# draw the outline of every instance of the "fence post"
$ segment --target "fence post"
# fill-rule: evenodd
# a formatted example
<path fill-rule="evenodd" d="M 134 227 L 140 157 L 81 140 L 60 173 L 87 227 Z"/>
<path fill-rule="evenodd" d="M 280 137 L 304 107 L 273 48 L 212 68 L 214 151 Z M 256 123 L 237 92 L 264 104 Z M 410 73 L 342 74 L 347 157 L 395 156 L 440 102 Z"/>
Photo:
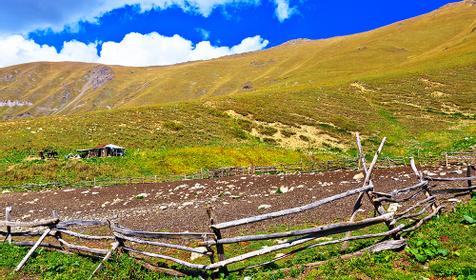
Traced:
<path fill-rule="evenodd" d="M 217 229 L 213 227 L 216 218 L 212 208 L 210 205 L 207 209 L 207 214 L 209 218 L 210 222 L 210 226 L 215 236 L 216 241 L 222 239 L 222 235 L 220 229 Z M 225 259 L 224 247 L 223 244 L 216 244 L 217 252 L 219 261 L 224 261 Z M 226 266 L 220 268 L 220 272 L 225 274 L 225 276 L 229 274 L 228 270 Z"/>
<path fill-rule="evenodd" d="M 154 182 L 157 183 L 157 175 L 154 175 Z"/>
<path fill-rule="evenodd" d="M 448 154 L 446 151 L 445 156 L 445 165 L 448 169 L 449 165 L 448 158 Z"/>
<path fill-rule="evenodd" d="M 93 180 L 93 187 L 96 187 L 96 177 L 94 177 Z"/>
<path fill-rule="evenodd" d="M 472 173 L 472 167 L 468 162 L 467 167 L 467 174 L 466 172 L 467 177 L 471 177 Z M 471 188 L 472 187 L 472 183 L 471 179 L 468 179 L 467 184 L 468 184 L 468 188 Z"/>
<path fill-rule="evenodd" d="M 11 214 L 12 208 L 11 206 L 7 206 L 5 210 L 5 219 L 7 222 L 11 220 Z M 7 234 L 6 239 L 10 245 L 12 242 L 12 237 L 11 226 L 7 226 Z"/>
<path fill-rule="evenodd" d="M 59 241 L 63 239 L 62 236 L 61 232 L 57 231 L 55 233 L 55 239 L 57 239 L 60 244 L 60 245 L 63 249 L 64 251 L 64 245 Z M 53 218 L 59 218 L 58 212 L 55 210 L 53 210 L 52 213 Z"/>

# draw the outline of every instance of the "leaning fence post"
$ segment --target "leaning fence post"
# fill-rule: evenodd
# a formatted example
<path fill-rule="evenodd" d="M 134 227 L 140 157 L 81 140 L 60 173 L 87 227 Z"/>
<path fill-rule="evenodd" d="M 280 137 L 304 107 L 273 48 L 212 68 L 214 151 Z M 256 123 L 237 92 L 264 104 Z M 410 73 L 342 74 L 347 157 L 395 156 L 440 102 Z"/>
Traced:
<path fill-rule="evenodd" d="M 43 241 L 54 228 L 55 230 L 57 223 L 60 221 L 58 220 L 53 224 L 48 225 L 48 227 L 43 233 L 33 246 L 32 246 L 28 252 L 17 266 L 14 271 L 16 272 L 20 271 L 34 252 L 41 244 Z"/>
<path fill-rule="evenodd" d="M 5 219 L 8 223 L 11 219 L 11 214 L 12 208 L 11 206 L 7 206 L 5 210 Z M 7 233 L 6 240 L 10 245 L 12 242 L 12 235 L 11 226 L 7 226 Z"/>
<path fill-rule="evenodd" d="M 410 165 L 415 174 L 419 180 L 420 182 L 424 182 L 424 178 L 423 175 L 417 168 L 413 157 L 411 157 L 410 160 Z M 427 185 L 423 187 L 425 191 L 425 194 L 427 198 L 431 197 L 432 195 L 431 191 L 428 185 Z M 434 211 L 436 210 L 438 206 L 435 200 L 431 205 L 432 210 Z"/>
<path fill-rule="evenodd" d="M 216 241 L 217 241 L 223 238 L 222 237 L 220 229 L 214 228 L 213 225 L 215 224 L 215 220 L 216 218 L 213 211 L 212 207 L 208 207 L 207 209 L 207 213 L 209 217 L 210 222 L 210 226 L 215 236 Z M 219 261 L 223 261 L 225 260 L 224 245 L 217 242 L 216 245 L 218 256 Z M 224 273 L 226 275 L 228 274 L 228 270 L 226 266 L 226 265 L 221 268 L 220 267 L 220 272 Z"/>

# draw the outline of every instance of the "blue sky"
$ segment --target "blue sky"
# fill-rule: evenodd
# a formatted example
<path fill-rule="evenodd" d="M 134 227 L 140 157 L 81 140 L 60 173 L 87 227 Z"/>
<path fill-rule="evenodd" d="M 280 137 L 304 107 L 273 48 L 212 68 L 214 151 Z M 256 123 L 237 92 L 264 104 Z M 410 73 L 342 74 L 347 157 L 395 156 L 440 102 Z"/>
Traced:
<path fill-rule="evenodd" d="M 429 1 L 417 0 L 377 1 L 365 0 L 353 1 L 313 0 L 108 0 L 65 0 L 61 1 L 45 0 L 4 0 L 0 5 L 0 47 L 15 45 L 14 49 L 1 48 L 9 58 L 0 59 L 0 66 L 43 60 L 59 61 L 68 60 L 137 66 L 171 64 L 184 61 L 206 59 L 237 53 L 272 47 L 292 39 L 301 38 L 317 39 L 366 31 L 401 20 L 426 13 L 454 1 L 434 0 Z M 123 58 L 131 53 L 135 54 L 128 58 Z"/>

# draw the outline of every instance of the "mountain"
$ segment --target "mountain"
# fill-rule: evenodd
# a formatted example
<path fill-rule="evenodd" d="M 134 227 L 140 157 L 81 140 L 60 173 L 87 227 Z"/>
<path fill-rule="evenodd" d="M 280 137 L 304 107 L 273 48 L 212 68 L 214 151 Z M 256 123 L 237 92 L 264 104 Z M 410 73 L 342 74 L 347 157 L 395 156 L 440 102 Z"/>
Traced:
<path fill-rule="evenodd" d="M 348 83 L 356 80 L 419 71 L 425 67 L 434 68 L 474 61 L 474 52 L 476 48 L 476 6 L 467 1 L 448 5 L 431 13 L 397 23 L 375 30 L 359 34 L 314 41 L 310 40 L 295 40 L 267 50 L 225 57 L 213 60 L 187 63 L 171 66 L 138 68 L 66 62 L 56 63 L 32 63 L 0 69 L 0 101 L 32 102 L 29 106 L 0 107 L 0 116 L 4 118 L 66 114 L 99 110 L 124 108 L 200 99 L 242 93 L 250 94 L 275 90 L 311 89 Z"/>
<path fill-rule="evenodd" d="M 389 138 L 383 154 L 389 156 L 438 155 L 445 151 L 469 149 L 476 146 L 476 8 L 473 0 L 451 4 L 427 14 L 364 33 L 321 40 L 296 40 L 262 51 L 170 66 L 137 68 L 66 62 L 58 63 L 32 63 L 0 69 L 0 160 L 0 184 L 54 181 L 75 181 L 94 177 L 129 176 L 195 172 L 200 169 L 227 166 L 264 165 L 291 162 L 355 156 L 354 131 L 361 131 L 365 145 L 376 146 L 384 135 Z M 54 147 L 62 156 L 80 149 L 110 143 L 127 147 L 127 157 L 85 161 L 36 161 L 30 157 L 46 147 Z"/>

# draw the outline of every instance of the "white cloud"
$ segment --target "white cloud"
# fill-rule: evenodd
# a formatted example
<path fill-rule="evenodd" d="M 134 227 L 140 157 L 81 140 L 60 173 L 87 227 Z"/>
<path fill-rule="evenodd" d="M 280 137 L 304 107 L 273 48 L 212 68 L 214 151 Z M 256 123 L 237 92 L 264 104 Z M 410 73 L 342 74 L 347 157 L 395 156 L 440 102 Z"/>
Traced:
<path fill-rule="evenodd" d="M 168 37 L 154 32 L 149 34 L 131 33 L 127 34 L 120 42 L 106 42 L 102 44 L 100 55 L 97 54 L 97 44 L 92 43 L 88 44 L 76 41 L 64 42 L 62 50 L 58 53 L 54 47 L 46 45 L 40 45 L 19 35 L 13 35 L 5 37 L 0 37 L 0 49 L 2 53 L 0 57 L 0 67 L 36 61 L 75 61 L 132 66 L 166 65 L 190 61 L 211 59 L 223 56 L 259 50 L 264 48 L 270 43 L 259 36 L 245 38 L 238 44 L 232 47 L 224 46 L 214 46 L 208 41 L 202 41 L 195 45 L 190 41 L 178 35 Z"/>
<path fill-rule="evenodd" d="M 297 11 L 296 7 L 290 7 L 289 2 L 289 0 L 274 0 L 276 5 L 276 15 L 279 21 L 282 22 L 287 19 L 291 17 L 293 15 L 297 13 Z"/>
<path fill-rule="evenodd" d="M 186 12 L 197 13 L 207 17 L 216 8 L 220 6 L 231 5 L 255 5 L 259 4 L 261 0 L 86 0 L 40 0 L 2 0 L 0 4 L 0 34 L 23 34 L 40 29 L 46 29 L 50 28 L 55 31 L 60 31 L 66 28 L 71 31 L 76 30 L 78 22 L 83 21 L 95 22 L 101 16 L 110 11 L 129 5 L 137 5 L 142 12 L 154 9 L 166 9 L 173 6 L 177 6 Z"/>
<path fill-rule="evenodd" d="M 58 53 L 55 48 L 47 45 L 40 45 L 33 41 L 25 39 L 22 35 L 13 35 L 8 37 L 0 38 L 0 48 L 1 52 L 0 59 L 0 66 L 5 66 L 36 61 L 61 61 L 65 60 L 72 61 L 77 61 L 92 62 L 97 60 L 97 54 L 95 57 L 96 45 L 92 44 L 87 45 L 78 41 L 65 42 L 62 50 Z"/>
<path fill-rule="evenodd" d="M 243 39 L 241 43 L 230 48 L 225 46 L 220 47 L 212 46 L 209 41 L 203 41 L 198 43 L 194 46 L 192 42 L 178 35 L 175 35 L 171 37 L 163 36 L 155 32 L 143 35 L 139 33 L 130 33 L 125 36 L 121 42 L 107 42 L 103 43 L 99 62 L 105 64 L 114 64 L 130 66 L 139 66 L 166 65 L 189 61 L 202 60 L 210 59 L 228 55 L 252 51 L 260 50 L 266 47 L 269 42 L 263 39 L 259 36 L 250 37 Z"/>

